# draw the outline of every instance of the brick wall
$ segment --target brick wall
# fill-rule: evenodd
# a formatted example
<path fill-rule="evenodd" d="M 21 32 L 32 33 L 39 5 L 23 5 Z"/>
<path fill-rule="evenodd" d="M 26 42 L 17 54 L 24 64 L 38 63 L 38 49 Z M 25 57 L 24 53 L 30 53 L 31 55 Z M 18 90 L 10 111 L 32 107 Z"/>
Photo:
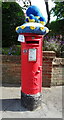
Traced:
<path fill-rule="evenodd" d="M 20 60 L 20 56 L 11 56 L 3 55 L 2 58 L 2 64 L 3 62 L 2 67 L 2 83 L 5 84 L 5 83 L 10 84 L 8 83 L 13 84 L 20 84 L 20 75 L 21 67 Z"/>
<path fill-rule="evenodd" d="M 60 65 L 58 60 L 59 59 L 55 57 L 55 52 L 51 51 L 43 51 L 43 68 L 42 77 L 43 81 L 42 83 L 45 88 L 46 86 L 49 87 L 52 85 L 58 85 L 62 84 L 62 78 L 63 80 L 62 75 L 62 74 L 64 70 L 64 59 L 60 58 L 61 59 L 60 61 Z M 5 84 L 5 83 L 10 84 L 8 83 L 13 84 L 20 85 L 20 73 L 21 69 L 20 66 L 21 68 L 20 61 L 20 56 L 4 56 L 3 54 L 2 59 L 2 64 L 3 62 L 2 67 L 2 83 Z M 59 74 L 59 78 L 58 80 L 58 76 Z"/>
<path fill-rule="evenodd" d="M 51 86 L 51 82 L 52 70 L 52 62 L 55 57 L 55 52 L 51 51 L 43 51 L 43 64 L 42 62 L 43 66 L 42 78 L 43 80 L 42 85 L 45 87 L 50 87 Z"/>
<path fill-rule="evenodd" d="M 54 58 L 52 64 L 53 65 L 52 68 L 52 74 L 51 81 L 51 85 L 64 85 L 64 58 Z"/>

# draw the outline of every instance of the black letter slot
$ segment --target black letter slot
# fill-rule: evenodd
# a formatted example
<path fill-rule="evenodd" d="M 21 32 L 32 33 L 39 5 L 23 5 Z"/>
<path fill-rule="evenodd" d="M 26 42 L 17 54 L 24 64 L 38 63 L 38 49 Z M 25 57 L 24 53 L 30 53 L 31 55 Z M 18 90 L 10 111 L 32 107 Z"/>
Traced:
<path fill-rule="evenodd" d="M 27 44 L 32 44 L 30 43 L 35 44 L 39 44 L 39 41 L 26 41 Z"/>

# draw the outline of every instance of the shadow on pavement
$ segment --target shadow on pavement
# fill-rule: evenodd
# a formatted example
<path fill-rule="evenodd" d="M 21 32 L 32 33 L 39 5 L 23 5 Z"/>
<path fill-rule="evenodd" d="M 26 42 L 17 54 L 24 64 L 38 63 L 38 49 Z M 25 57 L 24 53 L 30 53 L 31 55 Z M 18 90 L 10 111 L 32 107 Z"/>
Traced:
<path fill-rule="evenodd" d="M 1 100 L 0 98 L 0 101 L 2 101 L 2 111 L 14 111 L 15 113 L 15 111 L 19 112 L 20 110 L 20 112 L 25 111 L 27 111 L 27 109 L 23 107 L 21 100 L 22 99 L 5 99 Z M 1 108 L 0 110 L 1 112 Z"/>
<path fill-rule="evenodd" d="M 2 86 L 5 87 L 20 87 L 22 85 L 20 84 L 5 84 L 7 83 L 3 84 L 2 82 Z"/>

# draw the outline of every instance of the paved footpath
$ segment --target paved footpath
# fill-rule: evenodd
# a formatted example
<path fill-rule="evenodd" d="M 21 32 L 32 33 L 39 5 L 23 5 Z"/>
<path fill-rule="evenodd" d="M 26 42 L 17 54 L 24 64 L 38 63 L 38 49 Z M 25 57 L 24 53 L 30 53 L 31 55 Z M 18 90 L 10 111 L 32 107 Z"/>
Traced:
<path fill-rule="evenodd" d="M 42 99 L 42 104 L 41 108 L 37 108 L 39 109 L 33 111 L 29 111 L 21 105 L 21 102 L 20 97 L 21 99 L 20 95 L 21 96 L 20 92 L 21 88 L 19 87 L 0 87 L 0 92 L 2 89 L 2 98 L 1 100 L 1 94 L 0 97 L 0 104 L 1 102 L 2 99 L 2 109 L 1 111 L 1 103 L 0 106 L 0 117 L 5 118 L 62 118 L 62 87 L 60 86 L 57 87 L 46 88 L 42 88 L 42 96 L 43 94 Z"/>

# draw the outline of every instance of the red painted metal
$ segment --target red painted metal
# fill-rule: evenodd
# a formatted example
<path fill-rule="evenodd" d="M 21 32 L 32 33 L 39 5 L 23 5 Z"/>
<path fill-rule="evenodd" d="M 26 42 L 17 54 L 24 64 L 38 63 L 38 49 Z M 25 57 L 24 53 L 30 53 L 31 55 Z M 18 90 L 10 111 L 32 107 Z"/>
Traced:
<path fill-rule="evenodd" d="M 25 42 L 21 43 L 21 80 L 22 92 L 26 94 L 38 94 L 36 93 L 41 92 L 42 82 L 42 45 L 43 37 L 44 36 L 35 34 L 29 33 L 23 33 L 23 34 L 25 38 Z M 36 54 L 36 60 L 34 61 L 32 60 L 31 62 L 29 59 L 30 50 L 34 49 L 32 50 L 37 49 L 35 50 Z"/>

